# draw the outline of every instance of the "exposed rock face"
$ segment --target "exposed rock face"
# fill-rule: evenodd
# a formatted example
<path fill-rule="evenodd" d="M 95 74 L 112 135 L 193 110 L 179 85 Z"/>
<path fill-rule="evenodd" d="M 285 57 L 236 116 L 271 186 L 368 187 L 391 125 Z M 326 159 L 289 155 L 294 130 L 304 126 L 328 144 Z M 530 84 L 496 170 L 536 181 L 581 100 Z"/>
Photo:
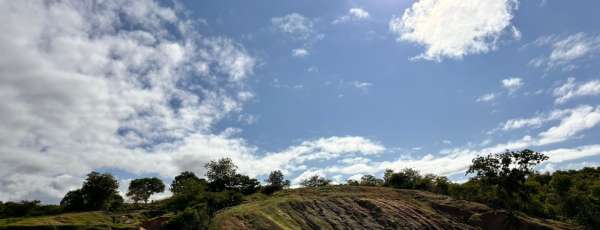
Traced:
<path fill-rule="evenodd" d="M 277 194 L 273 197 L 260 201 L 250 202 L 221 212 L 213 219 L 211 229 L 578 229 L 573 226 L 558 222 L 531 218 L 524 216 L 512 217 L 503 211 L 496 211 L 482 204 L 454 199 L 444 196 L 421 191 L 393 189 L 389 188 L 371 187 L 338 186 L 313 189 L 297 189 Z"/>

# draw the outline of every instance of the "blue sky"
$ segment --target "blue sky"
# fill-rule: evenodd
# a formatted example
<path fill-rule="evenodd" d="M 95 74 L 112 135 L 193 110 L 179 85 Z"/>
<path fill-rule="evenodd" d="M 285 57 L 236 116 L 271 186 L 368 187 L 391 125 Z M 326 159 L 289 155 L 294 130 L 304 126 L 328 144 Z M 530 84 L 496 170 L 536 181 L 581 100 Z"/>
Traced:
<path fill-rule="evenodd" d="M 492 0 L 483 4 L 478 0 L 364 1 L 281 1 L 261 2 L 239 1 L 114 1 L 101 2 L 57 1 L 0 1 L 0 20 L 10 22 L 1 26 L 0 45 L 4 51 L 0 56 L 0 95 L 4 101 L 0 106 L 0 200 L 38 199 L 55 203 L 67 191 L 80 186 L 82 178 L 91 170 L 109 171 L 117 176 L 124 190 L 130 179 L 143 176 L 158 176 L 168 182 L 181 171 L 188 170 L 204 175 L 203 164 L 212 159 L 229 156 L 238 164 L 240 172 L 262 178 L 272 170 L 282 170 L 294 184 L 315 173 L 340 182 L 366 174 L 381 175 L 384 169 L 416 168 L 422 172 L 445 175 L 456 181 L 465 180 L 464 173 L 474 155 L 511 149 L 529 148 L 549 154 L 552 159 L 538 168 L 543 171 L 599 166 L 600 82 L 600 32 L 597 24 L 599 3 L 594 2 Z"/>

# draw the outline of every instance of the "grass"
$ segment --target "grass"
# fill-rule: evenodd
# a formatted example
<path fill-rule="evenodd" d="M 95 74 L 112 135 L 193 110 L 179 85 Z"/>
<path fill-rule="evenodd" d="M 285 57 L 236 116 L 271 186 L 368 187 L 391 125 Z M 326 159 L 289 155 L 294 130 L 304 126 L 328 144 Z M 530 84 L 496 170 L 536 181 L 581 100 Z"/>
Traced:
<path fill-rule="evenodd" d="M 32 217 L 14 218 L 0 219 L 0 229 L 136 229 L 140 222 L 144 217 L 139 213 L 115 214 L 99 211 L 90 212 L 67 213 L 56 215 Z"/>

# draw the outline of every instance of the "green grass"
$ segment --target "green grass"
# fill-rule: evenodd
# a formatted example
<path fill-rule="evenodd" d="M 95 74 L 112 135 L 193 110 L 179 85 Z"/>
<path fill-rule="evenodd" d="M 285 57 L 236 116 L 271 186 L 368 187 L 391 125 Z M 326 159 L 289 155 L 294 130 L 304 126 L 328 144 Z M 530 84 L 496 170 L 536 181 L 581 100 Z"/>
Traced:
<path fill-rule="evenodd" d="M 58 215 L 31 217 L 0 219 L 0 229 L 136 229 L 140 222 L 144 218 L 140 213 L 117 214 L 112 214 L 99 211 L 91 212 L 67 213 Z M 113 224 L 113 216 L 116 222 Z"/>

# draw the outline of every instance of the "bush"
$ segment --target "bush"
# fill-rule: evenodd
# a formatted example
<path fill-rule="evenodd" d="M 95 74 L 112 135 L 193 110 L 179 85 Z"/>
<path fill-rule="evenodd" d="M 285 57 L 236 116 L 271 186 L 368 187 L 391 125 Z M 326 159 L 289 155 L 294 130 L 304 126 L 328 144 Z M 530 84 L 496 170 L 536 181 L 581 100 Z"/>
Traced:
<path fill-rule="evenodd" d="M 320 187 L 329 185 L 331 181 L 325 178 L 321 177 L 317 175 L 314 175 L 307 179 L 303 180 L 300 184 L 305 187 Z"/>
<path fill-rule="evenodd" d="M 207 229 L 209 221 L 209 217 L 204 206 L 197 206 L 195 207 L 191 207 L 187 208 L 183 211 L 174 216 L 162 225 L 163 228 L 169 230 L 194 230 Z"/>

